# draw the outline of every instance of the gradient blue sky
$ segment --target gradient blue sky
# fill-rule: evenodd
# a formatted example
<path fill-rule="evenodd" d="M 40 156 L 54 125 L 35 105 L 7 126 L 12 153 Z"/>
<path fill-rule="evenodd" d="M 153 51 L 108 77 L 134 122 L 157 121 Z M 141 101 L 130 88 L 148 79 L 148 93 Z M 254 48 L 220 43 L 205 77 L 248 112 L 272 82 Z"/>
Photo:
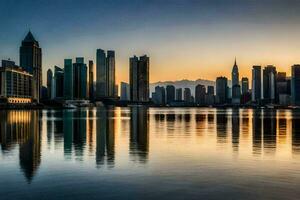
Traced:
<path fill-rule="evenodd" d="M 224 75 L 230 77 L 231 69 L 235 55 L 237 58 L 241 76 L 247 76 L 251 78 L 251 66 L 255 64 L 265 65 L 270 64 L 277 66 L 278 70 L 290 72 L 290 66 L 295 63 L 300 63 L 300 1 L 284 0 L 255 0 L 249 1 L 227 0 L 146 0 L 134 0 L 130 1 L 120 0 L 103 1 L 99 0 L 41 0 L 37 1 L 29 0 L 1 0 L 0 5 L 1 14 L 0 23 L 2 27 L 0 33 L 0 51 L 1 59 L 11 58 L 19 63 L 18 53 L 20 44 L 29 29 L 31 30 L 43 49 L 43 65 L 44 75 L 48 68 L 53 68 L 54 64 L 63 67 L 63 59 L 84 56 L 86 60 L 91 59 L 95 60 L 96 48 L 116 50 L 117 81 L 128 81 L 128 58 L 134 54 L 139 55 L 146 54 L 150 55 L 150 81 L 166 80 L 193 79 L 201 78 L 214 80 L 216 76 Z"/>

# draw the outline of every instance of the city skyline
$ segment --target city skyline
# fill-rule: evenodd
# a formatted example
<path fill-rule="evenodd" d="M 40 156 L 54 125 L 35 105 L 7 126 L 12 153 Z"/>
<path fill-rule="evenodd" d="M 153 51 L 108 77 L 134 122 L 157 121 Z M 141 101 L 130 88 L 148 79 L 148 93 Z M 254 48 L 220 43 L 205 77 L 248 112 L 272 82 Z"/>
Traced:
<path fill-rule="evenodd" d="M 0 35 L 1 46 L 0 51 L 3 58 L 10 58 L 17 61 L 17 43 L 26 36 L 28 28 L 33 32 L 43 49 L 43 85 L 46 85 L 46 72 L 48 68 L 52 68 L 56 65 L 62 67 L 65 58 L 73 58 L 81 56 L 88 60 L 96 60 L 95 50 L 99 48 L 116 50 L 116 80 L 118 84 L 122 81 L 129 82 L 128 69 L 128 56 L 146 54 L 151 57 L 150 82 L 156 82 L 160 80 L 176 80 L 187 79 L 194 80 L 199 78 L 212 80 L 221 75 L 229 77 L 233 58 L 237 57 L 241 77 L 251 77 L 251 66 L 256 65 L 265 66 L 270 64 L 276 66 L 278 71 L 285 71 L 289 77 L 291 73 L 290 66 L 299 62 L 298 56 L 300 52 L 297 37 L 299 29 L 296 25 L 300 18 L 295 9 L 299 3 L 295 1 L 272 1 L 272 4 L 268 1 L 246 1 L 242 3 L 235 1 L 219 2 L 195 1 L 154 1 L 150 2 L 140 1 L 132 1 L 128 5 L 123 2 L 92 2 L 82 4 L 78 1 L 73 1 L 69 10 L 66 5 L 57 1 L 42 4 L 28 0 L 25 5 L 21 3 L 14 7 L 16 15 L 2 23 L 7 27 Z M 81 14 L 75 18 L 80 5 L 91 10 L 89 14 Z M 23 19 L 24 8 L 35 9 L 37 13 L 30 13 Z M 58 8 L 53 14 L 46 6 Z M 142 6 L 145 12 L 132 12 Z M 36 15 L 40 14 L 46 12 L 42 19 L 37 19 Z M 113 25 L 100 28 L 103 22 L 104 26 L 110 22 Z M 90 17 L 96 18 L 98 22 L 91 22 Z M 103 11 L 103 18 L 99 18 L 99 11 Z M 66 20 L 49 20 L 62 18 L 66 16 Z M 10 8 L 13 4 L 8 2 L 6 6 Z M 47 27 L 56 27 L 49 32 Z M 67 8 L 69 16 L 64 15 Z M 20 26 L 12 26 L 10 24 L 20 24 Z M 141 22 L 142 26 L 134 27 Z M 73 26 L 75 22 L 78 26 Z M 172 70 L 172 73 L 166 73 Z"/>

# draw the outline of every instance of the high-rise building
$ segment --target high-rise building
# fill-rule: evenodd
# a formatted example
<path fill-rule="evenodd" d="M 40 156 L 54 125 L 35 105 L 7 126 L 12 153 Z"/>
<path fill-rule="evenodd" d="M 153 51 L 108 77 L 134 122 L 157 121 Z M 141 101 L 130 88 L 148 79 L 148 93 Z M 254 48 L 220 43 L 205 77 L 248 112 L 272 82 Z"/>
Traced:
<path fill-rule="evenodd" d="M 269 65 L 265 67 L 263 71 L 263 94 L 264 102 L 267 103 L 275 103 L 276 91 L 276 78 L 277 74 L 276 67 L 272 66 L 273 65 Z"/>
<path fill-rule="evenodd" d="M 291 79 L 291 100 L 293 105 L 300 105 L 300 64 L 297 64 L 292 66 Z"/>
<path fill-rule="evenodd" d="M 236 61 L 235 59 L 234 65 L 232 69 L 232 89 L 231 93 L 232 103 L 235 104 L 239 104 L 240 102 L 240 96 L 241 96 L 239 80 L 239 72 L 238 67 L 236 63 Z"/>
<path fill-rule="evenodd" d="M 205 103 L 205 101 L 206 89 L 204 85 L 198 84 L 195 88 L 195 100 L 196 104 L 200 105 L 204 105 Z"/>
<path fill-rule="evenodd" d="M 223 104 L 227 103 L 228 98 L 228 94 L 227 92 L 228 88 L 227 83 L 227 78 L 225 77 L 217 77 L 216 82 L 216 92 L 217 102 L 221 104 Z"/>
<path fill-rule="evenodd" d="M 260 102 L 261 98 L 261 66 L 253 66 L 252 73 L 252 101 L 255 102 Z"/>
<path fill-rule="evenodd" d="M 138 102 L 148 102 L 149 100 L 149 59 L 150 58 L 145 55 L 139 58 L 135 56 L 129 59 L 130 63 L 130 76 L 129 74 L 130 80 L 130 97 L 131 101 Z"/>
<path fill-rule="evenodd" d="M 64 98 L 67 100 L 72 100 L 73 98 L 73 89 L 74 91 L 73 84 L 73 74 L 74 76 L 73 68 L 72 59 L 65 59 L 64 62 Z"/>
<path fill-rule="evenodd" d="M 39 102 L 41 94 L 42 82 L 42 50 L 39 46 L 39 42 L 35 40 L 35 39 L 30 30 L 22 42 L 21 46 L 20 47 L 20 65 L 24 70 L 33 75 L 32 94 L 35 101 Z"/>
<path fill-rule="evenodd" d="M 76 58 L 76 63 L 73 63 L 73 71 L 74 69 L 73 78 L 73 98 L 76 99 L 81 100 L 86 99 L 87 95 L 87 67 L 85 63 L 84 65 L 84 58 L 79 57 L 81 58 Z"/>
<path fill-rule="evenodd" d="M 50 99 L 51 99 L 52 95 L 51 96 L 52 89 L 52 85 L 53 73 L 51 69 L 48 69 L 47 72 L 47 98 Z"/>
<path fill-rule="evenodd" d="M 64 73 L 63 69 L 57 66 L 55 66 L 54 69 L 54 73 L 55 89 L 55 98 L 63 98 L 64 96 L 64 85 L 63 87 L 64 83 Z"/>
<path fill-rule="evenodd" d="M 94 100 L 94 65 L 92 60 L 90 60 L 89 63 L 89 75 L 88 84 L 89 82 L 88 91 L 89 95 L 88 95 L 90 100 Z"/>
<path fill-rule="evenodd" d="M 238 67 L 236 62 L 236 58 L 234 64 L 234 65 L 232 69 L 232 87 L 236 85 L 239 85 L 239 72 Z"/>
<path fill-rule="evenodd" d="M 182 101 L 182 88 L 177 88 L 176 91 L 176 101 Z"/>
<path fill-rule="evenodd" d="M 168 104 L 175 101 L 175 86 L 171 85 L 167 85 L 166 88 L 166 100 L 167 104 Z"/>
<path fill-rule="evenodd" d="M 130 99 L 130 95 L 129 95 L 130 93 L 129 84 L 124 82 L 121 82 L 121 94 L 120 99 L 123 101 L 129 101 Z"/>
<path fill-rule="evenodd" d="M 107 98 L 111 98 L 115 97 L 115 52 L 110 50 L 111 51 L 107 51 L 107 57 L 105 51 L 101 49 L 97 49 L 96 56 L 96 97 L 99 99 Z"/>
<path fill-rule="evenodd" d="M 13 61 L 13 63 L 9 63 L 4 61 L 2 61 L 2 67 L 0 67 L 0 101 L 6 103 L 31 103 L 32 101 L 32 82 L 33 76 L 22 68 L 18 66 L 16 66 Z"/>
<path fill-rule="evenodd" d="M 188 103 L 191 103 L 192 101 L 191 89 L 189 88 L 184 88 L 184 101 Z"/>
<path fill-rule="evenodd" d="M 249 90 L 249 81 L 247 77 L 242 77 L 241 82 L 242 90 L 242 94 L 246 94 Z"/>
<path fill-rule="evenodd" d="M 207 94 L 210 95 L 214 95 L 214 86 L 207 86 Z"/>
<path fill-rule="evenodd" d="M 164 105 L 166 101 L 164 100 L 166 100 L 165 89 L 164 87 L 156 86 L 155 89 L 155 91 L 152 96 L 152 100 L 154 104 L 159 105 Z"/>

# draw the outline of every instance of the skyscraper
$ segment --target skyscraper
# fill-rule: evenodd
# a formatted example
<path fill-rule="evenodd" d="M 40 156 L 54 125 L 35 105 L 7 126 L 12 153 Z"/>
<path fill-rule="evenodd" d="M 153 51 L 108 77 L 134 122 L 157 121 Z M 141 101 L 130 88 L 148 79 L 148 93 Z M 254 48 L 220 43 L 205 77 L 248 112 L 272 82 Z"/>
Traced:
<path fill-rule="evenodd" d="M 176 91 L 176 101 L 182 101 L 182 88 L 177 88 Z"/>
<path fill-rule="evenodd" d="M 96 97 L 99 99 L 107 98 L 111 98 L 115 97 L 115 52 L 111 50 L 107 51 L 107 57 L 105 51 L 101 49 L 97 49 L 96 56 L 96 85 Z"/>
<path fill-rule="evenodd" d="M 51 99 L 52 95 L 51 96 L 52 89 L 52 85 L 53 73 L 51 69 L 48 69 L 47 72 L 47 98 L 50 99 Z"/>
<path fill-rule="evenodd" d="M 72 59 L 65 59 L 64 62 L 64 98 L 67 100 L 72 100 L 73 98 L 73 70 Z"/>
<path fill-rule="evenodd" d="M 232 94 L 231 92 L 232 99 L 232 103 L 235 104 L 239 104 L 240 102 L 240 95 L 241 97 L 240 91 L 239 78 L 239 74 L 238 67 L 236 63 L 236 61 L 235 59 L 234 65 L 232 69 Z"/>
<path fill-rule="evenodd" d="M 81 58 L 76 58 L 76 63 L 73 63 L 74 74 L 73 75 L 73 95 L 74 99 L 79 99 L 81 100 L 86 99 L 87 95 L 87 67 L 85 63 L 84 65 L 84 58 L 79 57 Z"/>
<path fill-rule="evenodd" d="M 192 97 L 190 88 L 184 88 L 184 101 L 188 103 L 191 103 L 192 101 Z"/>
<path fill-rule="evenodd" d="M 226 103 L 228 98 L 227 89 L 228 89 L 227 82 L 227 78 L 225 77 L 217 77 L 216 82 L 216 94 L 218 102 L 219 103 L 221 104 L 225 104 Z"/>
<path fill-rule="evenodd" d="M 166 94 L 167 92 L 166 97 L 167 104 L 171 103 L 171 102 L 175 101 L 175 86 L 171 85 L 167 85 L 166 88 Z"/>
<path fill-rule="evenodd" d="M 152 101 L 155 103 L 153 104 L 160 105 L 164 105 L 165 103 L 166 97 L 165 93 L 165 89 L 164 87 L 156 86 L 155 88 L 155 92 L 153 94 L 155 95 L 152 95 Z"/>
<path fill-rule="evenodd" d="M 263 94 L 264 102 L 267 103 L 275 103 L 276 91 L 276 80 L 277 72 L 275 67 L 271 65 L 269 65 L 265 67 L 263 71 Z"/>
<path fill-rule="evenodd" d="M 92 60 L 90 60 L 89 63 L 89 77 L 88 81 L 89 85 L 88 89 L 89 93 L 89 98 L 90 100 L 94 100 L 94 65 Z"/>
<path fill-rule="evenodd" d="M 242 77 L 241 81 L 242 87 L 242 94 L 244 94 L 248 92 L 249 90 L 249 81 L 247 77 Z"/>
<path fill-rule="evenodd" d="M 135 56 L 129 59 L 130 63 L 130 76 L 129 74 L 130 80 L 130 97 L 131 101 L 138 102 L 148 102 L 149 100 L 149 59 L 150 58 L 145 55 L 138 58 Z"/>
<path fill-rule="evenodd" d="M 195 88 L 195 100 L 196 104 L 200 105 L 204 105 L 205 103 L 205 101 L 206 89 L 204 85 L 198 84 Z"/>
<path fill-rule="evenodd" d="M 234 65 L 232 69 L 232 87 L 236 85 L 239 85 L 239 72 L 238 67 L 236 62 L 236 58 L 234 64 Z"/>
<path fill-rule="evenodd" d="M 252 73 L 252 101 L 255 102 L 260 102 L 261 98 L 261 66 L 253 66 Z"/>
<path fill-rule="evenodd" d="M 20 65 L 24 70 L 33 75 L 33 87 L 32 91 L 33 99 L 39 102 L 41 94 L 42 82 L 42 50 L 39 46 L 39 42 L 35 40 L 35 39 L 30 30 L 22 42 L 20 49 Z"/>
<path fill-rule="evenodd" d="M 292 66 L 291 75 L 292 75 L 291 80 L 291 96 L 292 104 L 295 105 L 300 105 L 300 64 L 297 64 Z"/>
<path fill-rule="evenodd" d="M 214 95 L 214 86 L 207 86 L 207 94 L 210 95 Z"/>
<path fill-rule="evenodd" d="M 64 73 L 63 69 L 57 66 L 55 66 L 54 69 L 55 69 L 54 72 L 55 90 L 55 98 L 63 98 L 64 94 Z"/>
<path fill-rule="evenodd" d="M 120 99 L 123 101 L 129 101 L 130 99 L 129 93 L 130 94 L 129 84 L 124 82 L 121 82 L 121 94 Z"/>

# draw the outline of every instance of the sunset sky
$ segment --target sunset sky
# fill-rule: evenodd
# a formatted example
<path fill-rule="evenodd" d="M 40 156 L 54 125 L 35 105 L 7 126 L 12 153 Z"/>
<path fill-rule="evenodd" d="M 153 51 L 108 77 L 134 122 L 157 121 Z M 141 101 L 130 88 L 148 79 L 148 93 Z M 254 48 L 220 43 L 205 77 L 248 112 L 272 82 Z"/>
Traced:
<path fill-rule="evenodd" d="M 194 79 L 200 78 L 204 79 L 215 80 L 216 76 L 224 75 L 230 78 L 231 69 L 236 56 L 241 76 L 247 76 L 251 79 L 251 68 L 254 64 L 263 65 L 272 64 L 276 66 L 278 71 L 286 71 L 290 75 L 290 65 L 300 62 L 300 14 L 299 9 L 300 1 L 284 0 L 251 0 L 247 1 L 231 0 L 144 0 L 133 0 L 129 1 L 121 0 L 104 1 L 94 0 L 85 1 L 79 0 L 55 0 L 49 1 L 43 0 L 37 1 L 2 0 L 0 4 L 1 14 L 0 23 L 2 27 L 0 33 L 0 51 L 1 59 L 11 58 L 19 64 L 19 47 L 28 30 L 31 30 L 43 49 L 43 72 L 44 84 L 47 69 L 57 65 L 63 67 L 63 58 L 85 57 L 86 63 L 90 59 L 95 60 L 96 49 L 101 48 L 106 50 L 111 49 L 116 51 L 116 73 L 117 81 L 128 81 L 128 58 L 135 54 L 139 56 L 145 54 L 150 55 L 150 82 L 169 80 Z"/>

